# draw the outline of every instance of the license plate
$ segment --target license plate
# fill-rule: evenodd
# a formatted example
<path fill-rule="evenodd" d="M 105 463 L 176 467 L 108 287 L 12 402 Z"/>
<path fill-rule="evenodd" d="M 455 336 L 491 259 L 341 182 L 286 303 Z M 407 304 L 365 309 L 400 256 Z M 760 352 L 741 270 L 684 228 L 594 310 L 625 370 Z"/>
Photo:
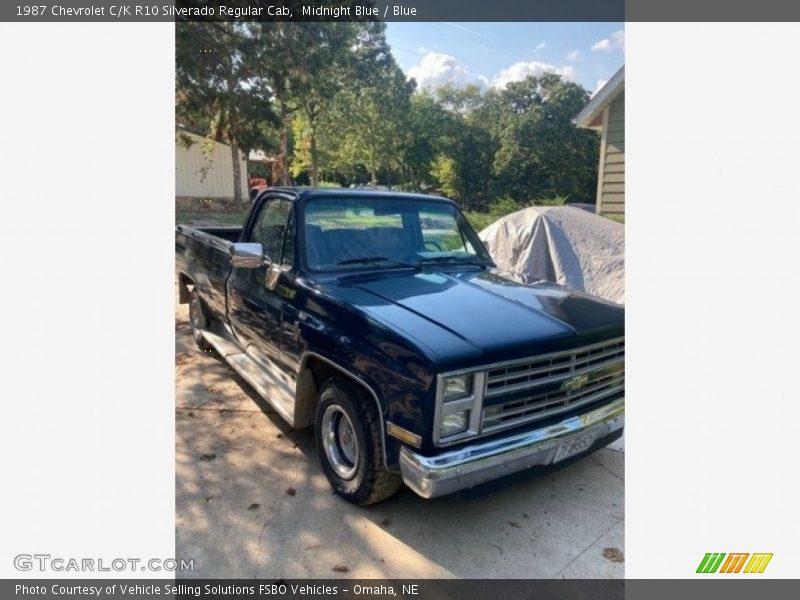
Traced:
<path fill-rule="evenodd" d="M 593 444 L 595 437 L 595 432 L 591 432 L 562 441 L 557 448 L 553 462 L 556 463 L 589 449 Z"/>

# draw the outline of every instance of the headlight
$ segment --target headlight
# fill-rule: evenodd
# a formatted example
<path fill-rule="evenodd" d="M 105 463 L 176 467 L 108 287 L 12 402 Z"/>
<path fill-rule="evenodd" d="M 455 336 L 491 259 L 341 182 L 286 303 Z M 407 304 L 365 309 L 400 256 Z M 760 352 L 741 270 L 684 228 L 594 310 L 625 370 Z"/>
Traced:
<path fill-rule="evenodd" d="M 469 421 L 469 410 L 465 410 L 460 412 L 448 414 L 443 416 L 440 432 L 440 437 L 443 438 L 457 434 L 466 431 Z"/>
<path fill-rule="evenodd" d="M 447 444 L 478 435 L 480 427 L 480 419 L 484 394 L 486 386 L 486 371 L 476 370 L 468 373 L 460 372 L 438 375 L 433 441 L 435 445 Z"/>
<path fill-rule="evenodd" d="M 452 400 L 460 399 L 469 396 L 472 390 L 472 386 L 473 374 L 467 374 L 448 377 L 444 379 L 443 386 L 443 400 L 446 402 Z"/>

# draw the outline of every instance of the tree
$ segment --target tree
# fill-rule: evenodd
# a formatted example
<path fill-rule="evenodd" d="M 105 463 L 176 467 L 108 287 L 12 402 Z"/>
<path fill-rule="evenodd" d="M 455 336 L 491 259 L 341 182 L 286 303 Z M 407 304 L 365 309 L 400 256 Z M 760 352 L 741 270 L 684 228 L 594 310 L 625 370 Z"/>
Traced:
<path fill-rule="evenodd" d="M 578 84 L 564 81 L 559 75 L 549 73 L 538 77 L 529 77 L 522 81 L 511 83 L 501 92 L 491 98 L 491 109 L 496 117 L 488 121 L 495 124 L 493 133 L 499 145 L 494 160 L 495 173 L 503 192 L 520 201 L 534 201 L 549 197 L 559 196 L 583 199 L 593 199 L 596 188 L 596 168 L 600 143 L 595 132 L 579 129 L 572 123 L 572 119 L 589 100 L 589 93 Z"/>
<path fill-rule="evenodd" d="M 275 183 L 288 186 L 290 182 L 289 174 L 290 140 L 292 132 L 292 120 L 297 107 L 294 88 L 298 87 L 293 79 L 293 66 L 299 62 L 299 54 L 305 51 L 296 38 L 299 31 L 296 23 L 278 21 L 274 22 L 264 22 L 259 25 L 253 25 L 254 33 L 257 43 L 254 49 L 254 69 L 268 82 L 273 102 L 277 107 L 279 122 L 278 148 Z"/>
<path fill-rule="evenodd" d="M 358 30 L 363 24 L 344 21 L 331 22 L 288 23 L 292 43 L 297 50 L 288 57 L 287 69 L 291 94 L 304 118 L 308 143 L 308 157 L 311 184 L 316 186 L 319 181 L 318 131 L 320 119 L 334 97 L 347 83 L 352 70 L 353 48 L 356 44 Z"/>
<path fill-rule="evenodd" d="M 377 186 L 379 172 L 387 172 L 401 167 L 403 150 L 408 140 L 407 123 L 415 83 L 406 81 L 405 76 L 394 60 L 384 36 L 384 25 L 380 23 L 369 23 L 361 29 L 353 49 L 354 57 L 350 84 L 341 89 L 331 103 L 331 108 L 325 119 L 321 130 L 328 141 L 328 147 L 336 145 L 332 154 L 335 168 L 352 171 L 361 164 L 369 174 L 371 186 Z"/>
<path fill-rule="evenodd" d="M 290 173 L 317 186 L 322 172 L 336 181 L 399 181 L 420 190 L 432 182 L 471 211 L 486 209 L 493 199 L 507 196 L 519 202 L 534 201 L 555 195 L 583 199 L 594 198 L 599 140 L 595 132 L 577 129 L 571 120 L 590 99 L 587 90 L 552 73 L 511 83 L 503 89 L 445 86 L 434 93 L 416 93 L 414 80 L 408 82 L 389 51 L 383 22 L 335 22 L 217 23 L 178 23 L 177 28 L 177 121 L 216 140 L 229 143 L 238 158 L 238 148 L 277 151 L 276 183 L 288 183 Z"/>
<path fill-rule="evenodd" d="M 453 161 L 453 179 L 451 184 L 454 197 L 458 199 L 466 210 L 485 209 L 492 195 L 493 174 L 492 169 L 492 162 L 496 147 L 495 142 L 485 127 L 471 116 L 454 115 L 450 130 L 444 140 L 445 155 Z"/>
<path fill-rule="evenodd" d="M 445 176 L 441 166 L 432 168 L 443 151 L 448 128 L 452 126 L 450 115 L 432 94 L 423 92 L 412 95 L 407 117 L 401 128 L 406 132 L 401 156 L 402 168 L 407 180 L 420 190 L 425 183 L 430 183 L 432 177 L 442 183 L 444 178 L 451 182 L 451 178 Z M 447 195 L 454 195 L 446 191 Z"/>
<path fill-rule="evenodd" d="M 432 171 L 443 190 L 450 196 L 460 201 L 466 210 L 482 209 L 487 206 L 492 193 L 492 162 L 496 148 L 496 144 L 488 128 L 487 122 L 480 118 L 480 111 L 485 101 L 484 96 L 476 85 L 460 89 L 445 85 L 437 91 L 437 100 L 448 111 L 446 120 L 442 123 L 441 135 L 437 144 L 439 155 Z"/>
<path fill-rule="evenodd" d="M 268 146 L 271 137 L 270 133 L 277 120 L 269 100 L 270 92 L 264 81 L 256 77 L 253 69 L 254 41 L 246 25 L 219 22 L 178 22 L 176 26 L 176 120 L 185 126 L 204 133 L 209 139 L 230 144 L 234 179 L 233 195 L 236 202 L 243 202 L 239 165 L 240 150 Z"/>

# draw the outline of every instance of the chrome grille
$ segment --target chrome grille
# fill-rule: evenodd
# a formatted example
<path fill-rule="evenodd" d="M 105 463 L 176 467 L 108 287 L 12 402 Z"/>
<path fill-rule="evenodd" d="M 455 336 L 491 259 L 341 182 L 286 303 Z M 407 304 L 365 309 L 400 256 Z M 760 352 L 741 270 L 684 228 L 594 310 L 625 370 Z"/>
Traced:
<path fill-rule="evenodd" d="M 610 400 L 624 394 L 624 337 L 604 342 L 490 368 L 487 374 L 486 400 L 513 393 L 515 398 L 506 402 L 490 403 L 483 410 L 482 432 L 486 433 L 540 419 L 606 399 Z M 580 383 L 573 388 L 567 382 Z M 530 388 L 531 394 L 519 394 Z"/>

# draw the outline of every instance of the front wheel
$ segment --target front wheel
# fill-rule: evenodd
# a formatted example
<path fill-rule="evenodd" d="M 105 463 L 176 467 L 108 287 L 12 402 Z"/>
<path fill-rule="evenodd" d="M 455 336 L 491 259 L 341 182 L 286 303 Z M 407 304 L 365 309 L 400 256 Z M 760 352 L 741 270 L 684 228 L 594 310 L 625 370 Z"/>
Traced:
<path fill-rule="evenodd" d="M 325 383 L 319 395 L 315 417 L 315 437 L 318 453 L 323 470 L 335 492 L 347 500 L 359 505 L 369 505 L 387 498 L 395 493 L 402 484 L 399 474 L 388 471 L 384 466 L 383 442 L 377 410 L 366 394 L 343 379 L 335 378 Z"/>

